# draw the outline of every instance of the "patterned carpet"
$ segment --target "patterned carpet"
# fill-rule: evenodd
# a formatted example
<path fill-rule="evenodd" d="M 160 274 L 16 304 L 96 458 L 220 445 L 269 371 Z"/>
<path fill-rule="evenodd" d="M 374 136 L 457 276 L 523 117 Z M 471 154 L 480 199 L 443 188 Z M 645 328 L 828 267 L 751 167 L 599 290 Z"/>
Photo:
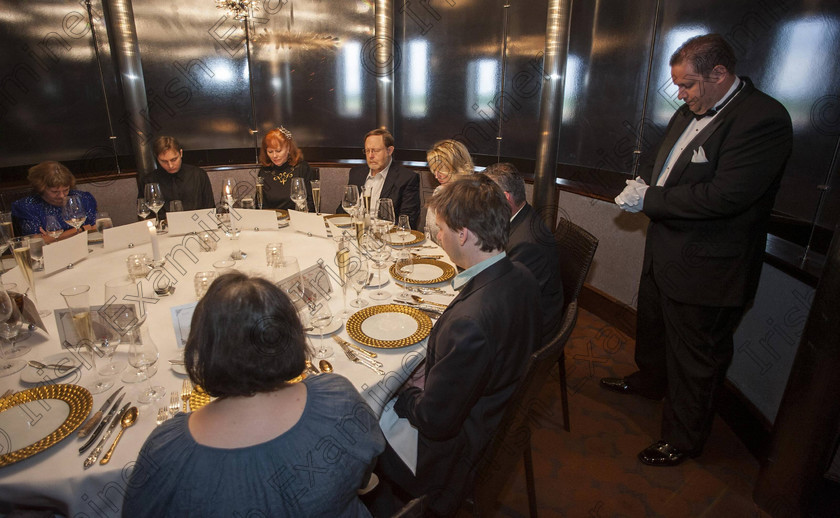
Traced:
<path fill-rule="evenodd" d="M 760 465 L 722 420 L 716 417 L 711 437 L 702 456 L 671 468 L 657 468 L 643 465 L 635 458 L 638 452 L 658 438 L 662 403 L 633 396 L 625 396 L 600 389 L 597 382 L 603 376 L 623 376 L 634 371 L 633 340 L 591 314 L 581 310 L 576 328 L 566 348 L 566 359 L 569 394 L 571 433 L 564 432 L 559 394 L 559 383 L 556 371 L 543 389 L 541 415 L 531 427 L 538 508 L 540 517 L 597 518 L 628 517 L 768 517 L 752 501 L 751 494 Z M 524 473 L 521 465 L 501 497 L 502 504 L 496 516 L 527 517 L 528 510 Z"/>

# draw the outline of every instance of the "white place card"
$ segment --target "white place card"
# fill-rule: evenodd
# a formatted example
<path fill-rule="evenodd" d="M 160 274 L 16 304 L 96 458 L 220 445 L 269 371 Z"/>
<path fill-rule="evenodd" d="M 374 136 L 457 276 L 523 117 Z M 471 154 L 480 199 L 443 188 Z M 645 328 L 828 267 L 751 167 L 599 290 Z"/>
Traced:
<path fill-rule="evenodd" d="M 176 337 L 178 349 L 183 349 L 188 338 L 191 326 L 191 321 L 197 302 L 193 302 L 184 305 L 176 306 L 171 308 L 171 316 Z"/>
<path fill-rule="evenodd" d="M 327 229 L 323 216 L 312 213 L 307 213 L 291 210 L 289 210 L 290 221 L 290 225 L 293 230 L 304 233 L 310 236 L 314 236 L 328 238 Z"/>
<path fill-rule="evenodd" d="M 44 266 L 44 273 L 49 274 L 65 268 L 71 264 L 75 263 L 87 257 L 89 252 L 88 245 L 88 237 L 87 232 L 82 232 L 74 236 L 46 245 L 43 250 Z"/>
<path fill-rule="evenodd" d="M 273 210 L 240 209 L 234 208 L 233 217 L 238 217 L 237 222 L 237 228 L 244 230 L 277 230 L 278 226 L 277 217 L 277 213 Z"/>
<path fill-rule="evenodd" d="M 104 241 L 104 251 L 111 251 L 132 248 L 139 245 L 150 242 L 150 234 L 147 222 L 153 220 L 144 220 L 134 223 L 110 228 L 103 231 Z"/>
<path fill-rule="evenodd" d="M 167 212 L 167 221 L 169 234 L 174 235 L 180 235 L 194 232 L 211 231 L 217 230 L 219 225 L 215 213 L 215 209 L 201 209 L 192 211 Z"/>

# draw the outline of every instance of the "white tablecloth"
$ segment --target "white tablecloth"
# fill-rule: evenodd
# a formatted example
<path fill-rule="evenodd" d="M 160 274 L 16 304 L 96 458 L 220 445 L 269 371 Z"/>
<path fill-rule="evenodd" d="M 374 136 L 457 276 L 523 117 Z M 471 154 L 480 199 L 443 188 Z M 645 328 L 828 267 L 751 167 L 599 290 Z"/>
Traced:
<path fill-rule="evenodd" d="M 74 434 L 49 449 L 10 466 L 0 468 L 0 501 L 22 505 L 51 507 L 68 516 L 119 516 L 128 478 L 139 450 L 145 439 L 154 428 L 158 408 L 169 402 L 169 396 L 150 405 L 136 404 L 140 384 L 126 384 L 124 403 L 132 400 L 141 412 L 136 424 L 126 431 L 109 464 L 105 466 L 97 464 L 86 470 L 77 449 L 83 442 Z M 200 253 L 194 236 L 161 236 L 161 252 L 168 255 L 166 267 L 177 289 L 171 296 L 156 298 L 144 279 L 144 296 L 157 301 L 146 305 L 148 315 L 147 324 L 160 353 L 157 374 L 152 378 L 153 384 L 165 386 L 167 392 L 180 390 L 184 378 L 170 370 L 167 359 L 178 357 L 179 352 L 169 308 L 195 301 L 193 279 L 195 272 L 213 269 L 213 263 L 228 257 L 235 247 L 247 253 L 247 258 L 236 262 L 236 269 L 248 273 L 271 275 L 265 263 L 265 245 L 270 242 L 283 242 L 284 254 L 297 257 L 302 270 L 320 261 L 334 270 L 335 243 L 329 239 L 310 237 L 287 228 L 274 231 L 244 231 L 236 242 L 221 235 L 217 251 Z M 130 250 L 105 252 L 100 245 L 91 246 L 92 253 L 72 269 L 63 270 L 45 277 L 36 275 L 37 298 L 41 308 L 58 309 L 66 307 L 59 291 L 68 286 L 86 284 L 91 285 L 91 305 L 104 304 L 104 283 L 110 279 L 126 276 L 125 260 L 129 254 L 145 252 L 151 255 L 151 244 L 145 244 Z M 330 339 L 336 353 L 330 360 L 335 372 L 349 378 L 377 414 L 425 355 L 425 340 L 414 346 L 391 350 L 377 349 L 378 359 L 384 364 L 385 376 L 381 376 L 363 366 L 352 363 Z M 24 359 L 38 359 L 61 351 L 55 318 L 51 315 L 44 318 L 48 333 L 39 331 L 25 342 L 34 346 Z M 0 394 L 9 388 L 20 390 L 32 387 L 21 382 L 18 374 L 0 379 Z M 343 304 L 340 287 L 333 281 L 334 291 L 330 306 L 334 313 L 340 312 Z M 107 398 L 121 383 L 118 378 L 115 387 L 94 396 L 92 412 L 98 410 Z M 26 285 L 16 268 L 5 274 L 2 281 Z M 76 383 L 85 386 L 95 375 L 85 371 Z M 116 361 L 127 359 L 127 348 L 119 347 L 115 356 Z M 396 294 L 400 288 L 390 281 L 386 289 Z M 431 296 L 435 301 L 448 303 L 452 297 Z M 340 336 L 350 339 L 342 326 Z M 356 293 L 348 290 L 348 301 Z"/>

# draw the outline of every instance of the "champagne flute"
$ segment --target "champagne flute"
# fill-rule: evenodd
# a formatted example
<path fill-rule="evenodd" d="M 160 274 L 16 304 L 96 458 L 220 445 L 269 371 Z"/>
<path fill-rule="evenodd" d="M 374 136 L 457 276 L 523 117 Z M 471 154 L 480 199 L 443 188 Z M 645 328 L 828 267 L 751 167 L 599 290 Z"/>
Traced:
<path fill-rule="evenodd" d="M 160 232 L 159 210 L 164 206 L 165 200 L 162 193 L 160 185 L 157 183 L 147 183 L 144 188 L 144 198 L 146 206 L 153 212 L 155 212 L 156 226 Z"/>
<path fill-rule="evenodd" d="M 262 210 L 264 202 L 264 195 L 263 191 L 264 187 L 264 180 L 262 176 L 257 176 L 256 180 L 254 201 L 256 209 Z"/>
<path fill-rule="evenodd" d="M 328 345 L 324 340 L 324 329 L 331 324 L 333 317 L 332 313 L 326 301 L 308 301 L 309 313 L 309 317 L 310 325 L 319 330 L 320 340 L 319 346 L 316 352 L 315 357 L 319 359 L 324 359 L 333 356 L 334 352 L 332 346 Z"/>
<path fill-rule="evenodd" d="M 344 318 L 348 318 L 351 313 L 347 308 L 347 288 L 349 280 L 348 277 L 348 269 L 350 265 L 350 251 L 347 245 L 347 240 L 342 237 L 337 243 L 338 249 L 335 256 L 335 260 L 339 273 L 339 278 L 341 282 L 343 295 L 343 308 L 340 315 Z"/>
<path fill-rule="evenodd" d="M 362 308 L 368 306 L 368 302 L 360 296 L 362 291 L 368 284 L 369 278 L 369 264 L 363 255 L 354 255 L 351 260 L 350 271 L 348 275 L 348 282 L 356 293 L 356 298 L 350 302 L 350 305 L 356 308 Z"/>
<path fill-rule="evenodd" d="M 316 214 L 320 216 L 321 193 L 321 189 L 320 180 L 311 180 L 310 184 L 311 184 L 312 195 Z"/>
<path fill-rule="evenodd" d="M 2 274 L 5 273 L 5 268 L 2 260 L 2 256 L 10 246 L 9 240 L 12 236 L 9 229 L 4 225 L 0 225 L 0 282 L 2 282 Z"/>
<path fill-rule="evenodd" d="M 157 347 L 152 339 L 147 326 L 143 325 L 140 329 L 141 339 L 129 345 L 129 363 L 138 370 L 138 375 L 143 381 L 147 381 L 147 386 L 138 396 L 138 401 L 143 404 L 147 404 L 160 399 L 165 395 L 166 391 L 164 387 L 151 385 L 151 378 L 156 371 L 149 374 L 149 368 L 155 365 L 158 359 L 159 355 Z"/>
<path fill-rule="evenodd" d="M 79 339 L 76 343 L 77 351 L 82 356 L 82 348 L 86 352 L 95 377 L 86 387 L 92 394 L 100 393 L 112 387 L 114 383 L 113 379 L 106 379 L 100 375 L 96 363 L 97 352 L 94 348 L 92 322 L 90 312 L 90 302 L 89 297 L 90 285 L 76 285 L 64 289 L 60 291 L 70 311 L 73 326 Z"/>
<path fill-rule="evenodd" d="M 44 231 L 51 237 L 56 240 L 63 233 L 63 229 L 59 221 L 55 216 L 51 215 L 46 215 Z"/>
<path fill-rule="evenodd" d="M 146 203 L 144 198 L 137 198 L 137 214 L 140 219 L 146 219 L 151 211 Z"/>
<path fill-rule="evenodd" d="M 6 290 L 0 287 L 0 337 L 11 343 L 13 348 L 22 324 L 19 312 L 16 305 L 11 299 Z M 0 345 L 0 377 L 5 377 L 18 372 L 24 368 L 25 364 L 22 360 L 18 360 L 8 359 L 7 355 L 3 354 L 2 345 Z"/>
<path fill-rule="evenodd" d="M 344 187 L 344 191 L 342 199 L 342 207 L 348 214 L 352 216 L 358 208 L 359 202 L 359 191 L 357 185 L 348 185 Z"/>
<path fill-rule="evenodd" d="M 290 199 L 295 202 L 297 210 L 303 212 L 307 212 L 307 196 L 305 182 L 303 178 L 299 177 L 293 177 L 290 189 Z"/>
<path fill-rule="evenodd" d="M 86 214 L 80 196 L 76 195 L 69 195 L 65 200 L 62 209 L 62 217 L 67 224 L 75 228 L 77 233 L 79 232 L 86 219 Z"/>
<path fill-rule="evenodd" d="M 29 236 L 12 238 L 9 242 L 11 248 L 16 262 L 23 276 L 27 282 L 29 289 L 32 293 L 32 301 L 37 308 L 38 304 L 35 285 Z M 41 316 L 47 316 L 52 312 L 45 310 L 39 310 L 38 313 Z"/>
<path fill-rule="evenodd" d="M 403 277 L 404 279 L 402 283 L 403 288 L 400 294 L 395 298 L 402 301 L 407 302 L 413 301 L 407 290 L 407 282 L 405 279 L 409 278 L 413 272 L 414 266 L 412 255 L 409 249 L 402 249 L 397 252 L 395 267 L 395 273 Z"/>

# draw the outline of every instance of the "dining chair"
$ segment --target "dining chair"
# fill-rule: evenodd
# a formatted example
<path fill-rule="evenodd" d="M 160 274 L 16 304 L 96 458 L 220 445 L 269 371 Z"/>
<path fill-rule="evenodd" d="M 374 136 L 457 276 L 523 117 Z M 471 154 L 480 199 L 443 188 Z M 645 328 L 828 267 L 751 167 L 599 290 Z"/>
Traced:
<path fill-rule="evenodd" d="M 564 306 L 567 307 L 577 301 L 593 260 L 599 241 L 591 234 L 579 226 L 564 218 L 560 218 L 553 235 L 558 244 L 558 257 L 564 293 Z M 560 354 L 558 361 L 558 366 L 561 389 L 561 398 L 565 431 L 570 431 L 570 425 L 565 362 L 565 354 Z"/>
<path fill-rule="evenodd" d="M 577 302 L 572 302 L 566 309 L 563 316 L 563 324 L 549 343 L 532 354 L 516 389 L 506 405 L 504 415 L 476 469 L 476 480 L 465 506 L 475 516 L 492 516 L 499 494 L 521 457 L 524 462 L 530 517 L 537 518 L 535 487 L 530 437 L 531 433 L 530 427 L 536 416 L 537 410 L 544 405 L 538 401 L 541 388 L 549 376 L 551 368 L 561 355 L 575 325 L 577 314 Z"/>

